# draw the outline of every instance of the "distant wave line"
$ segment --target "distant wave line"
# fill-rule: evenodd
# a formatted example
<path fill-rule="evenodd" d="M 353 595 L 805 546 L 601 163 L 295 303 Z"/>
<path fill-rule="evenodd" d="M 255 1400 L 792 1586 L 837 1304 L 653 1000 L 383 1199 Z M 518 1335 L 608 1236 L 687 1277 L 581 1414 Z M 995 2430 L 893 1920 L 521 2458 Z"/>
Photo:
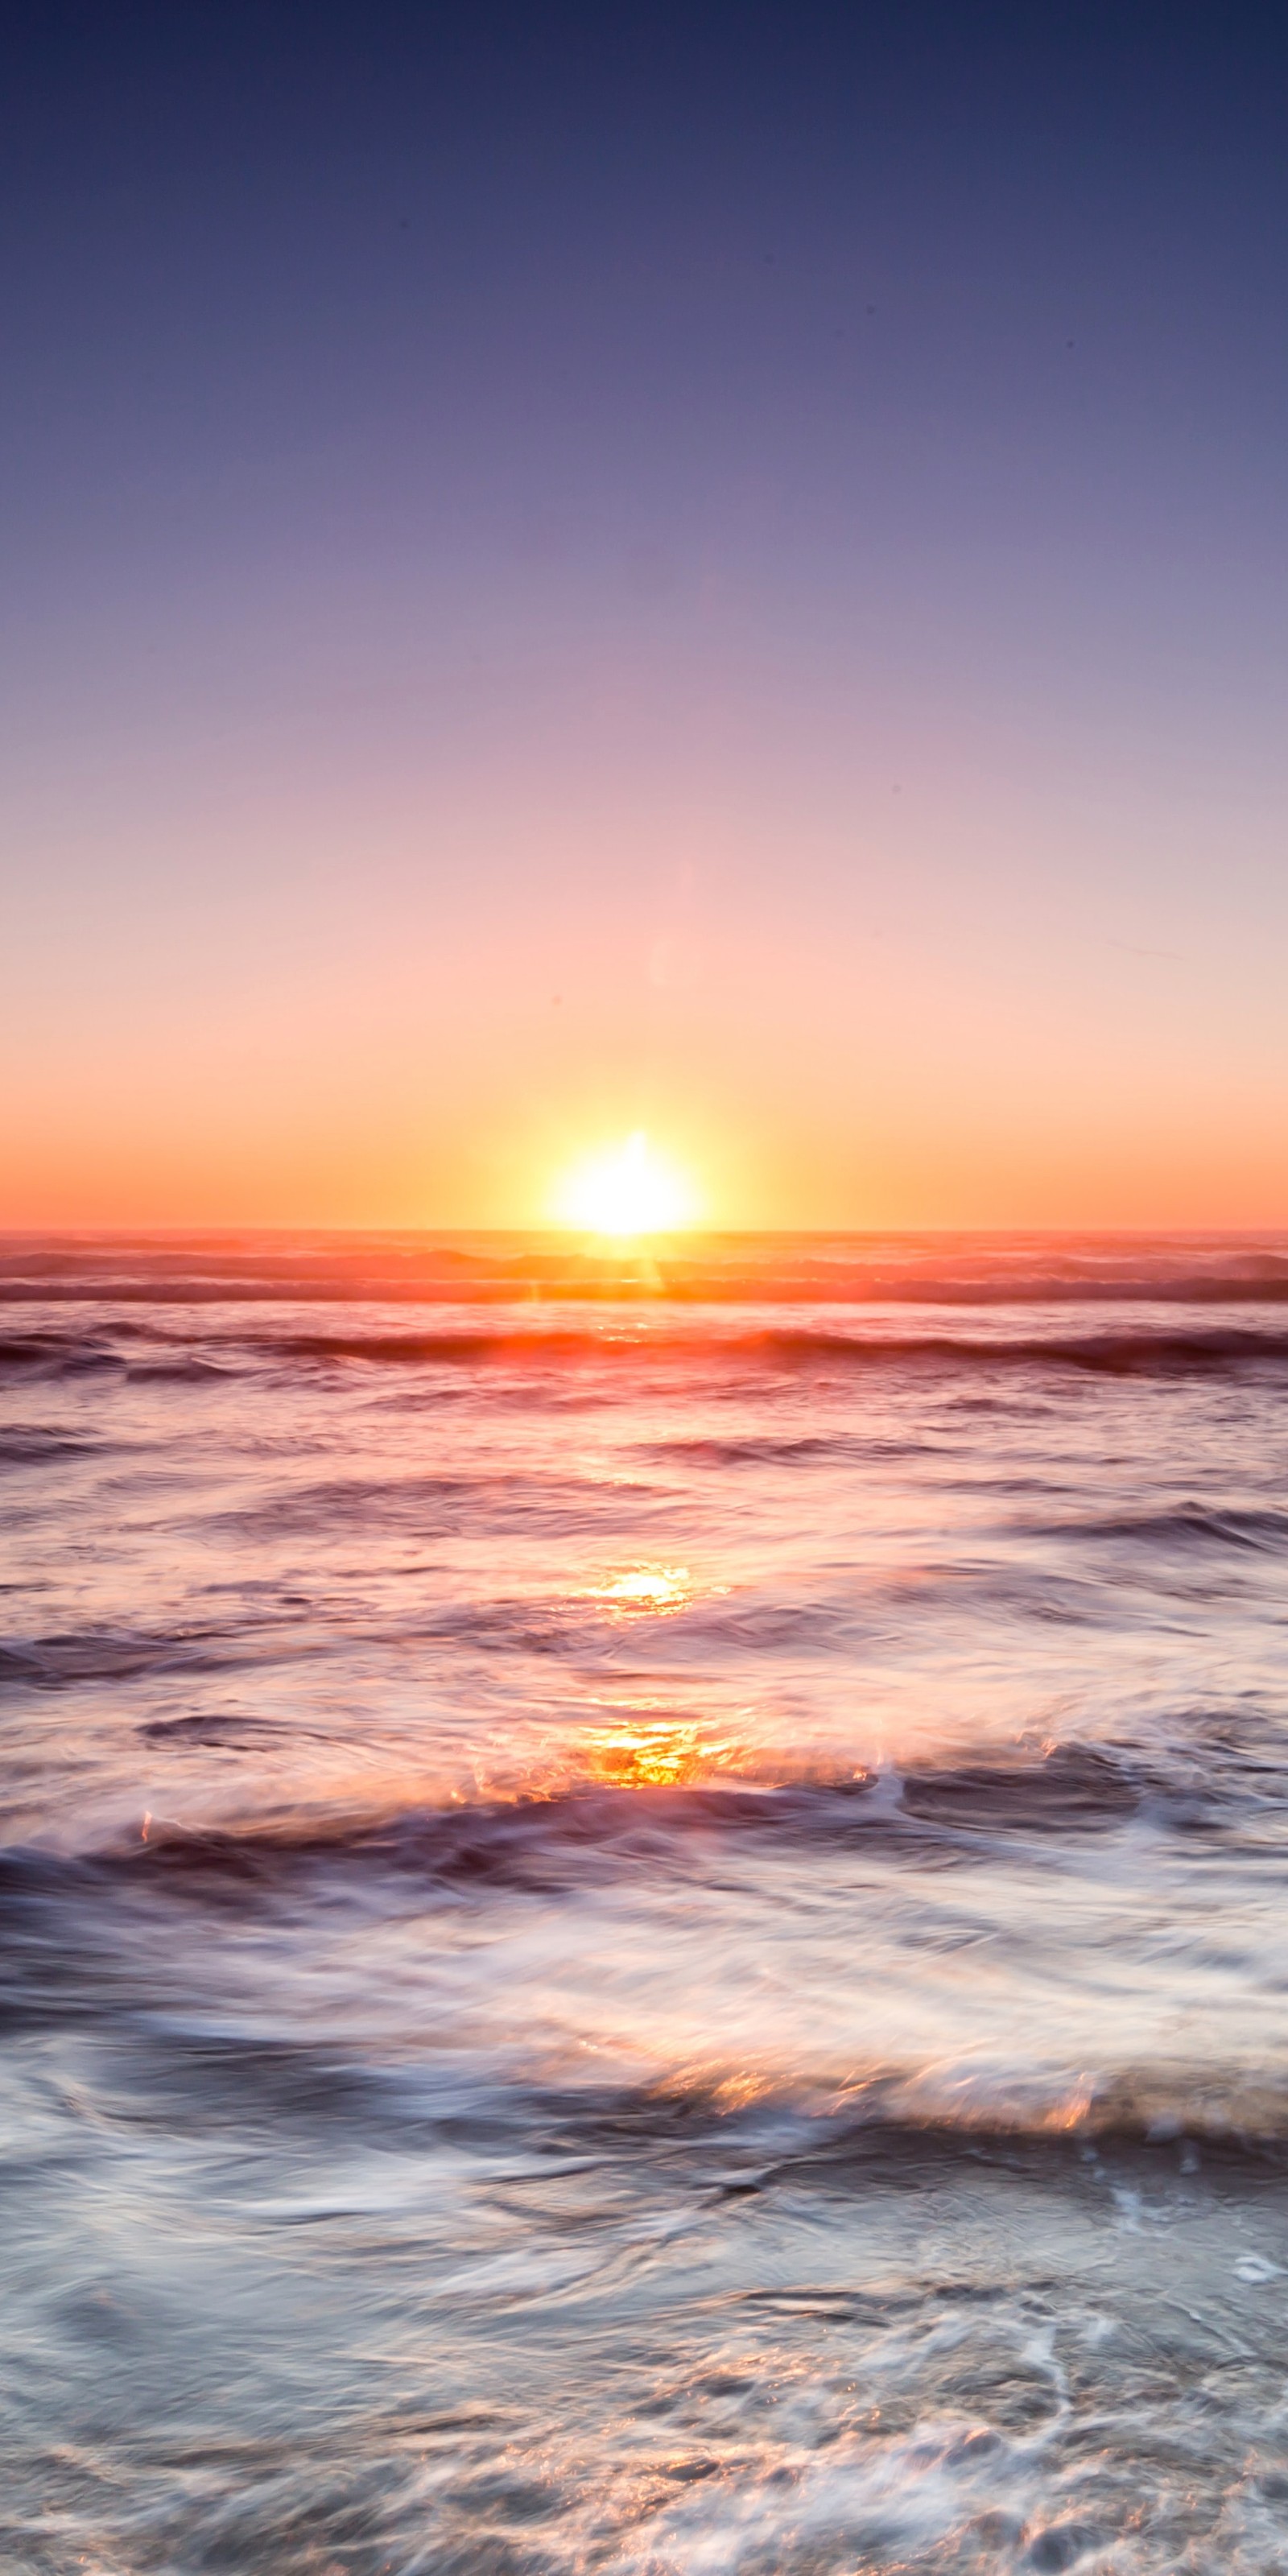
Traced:
<path fill-rule="evenodd" d="M 63 1335 L 52 1329 L 0 1335 L 0 1373 L 54 1376 L 115 1372 L 134 1379 L 196 1383 L 261 1363 L 335 1366 L 551 1369 L 591 1364 L 740 1366 L 783 1371 L 836 1368 L 1065 1369 L 1103 1375 L 1171 1375 L 1288 1363 L 1288 1331 L 1250 1323 L 1188 1330 L 1136 1322 L 1105 1330 L 963 1334 L 941 1331 L 875 1332 L 765 1323 L 694 1331 L 690 1325 L 650 1320 L 648 1328 L 532 1326 L 507 1331 L 468 1327 L 448 1330 L 251 1332 L 211 1334 L 196 1351 L 157 1336 L 148 1349 L 115 1347 L 108 1329 L 86 1335 Z"/>

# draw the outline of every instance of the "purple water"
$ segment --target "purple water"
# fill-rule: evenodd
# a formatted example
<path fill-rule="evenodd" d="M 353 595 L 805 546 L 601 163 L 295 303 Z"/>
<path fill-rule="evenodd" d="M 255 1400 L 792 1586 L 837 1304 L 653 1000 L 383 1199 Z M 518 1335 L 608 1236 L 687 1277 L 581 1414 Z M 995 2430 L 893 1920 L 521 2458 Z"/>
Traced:
<path fill-rule="evenodd" d="M 1288 1240 L 757 1239 L 609 1259 L 523 1238 L 221 1238 L 0 1244 L 0 1450 L 4 2195 L 0 2543 L 6 2569 L 494 2576 L 965 2569 L 1264 2570 L 1280 2564 L 1288 2490 Z"/>

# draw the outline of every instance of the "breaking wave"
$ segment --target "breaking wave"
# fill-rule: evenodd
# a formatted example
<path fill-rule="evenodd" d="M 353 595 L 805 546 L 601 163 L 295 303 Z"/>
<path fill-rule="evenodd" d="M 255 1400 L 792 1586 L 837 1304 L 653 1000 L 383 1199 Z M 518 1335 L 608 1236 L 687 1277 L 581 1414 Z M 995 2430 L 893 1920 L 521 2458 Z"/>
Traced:
<path fill-rule="evenodd" d="M 1180 1329 L 1156 1320 L 1134 1320 L 1103 1331 L 1058 1329 L 950 1333 L 934 1326 L 898 1331 L 752 1323 L 730 1328 L 664 1312 L 651 1314 L 635 1328 L 616 1318 L 579 1328 L 538 1323 L 500 1329 L 474 1325 L 453 1330 L 222 1331 L 200 1351 L 122 1346 L 119 1325 L 82 1333 L 33 1332 L 0 1338 L 0 1376 L 45 1380 L 114 1373 L 131 1382 L 197 1387 L 246 1369 L 280 1368 L 559 1372 L 639 1368 L 701 1372 L 740 1371 L 783 1375 L 888 1370 L 969 1373 L 985 1382 L 998 1373 L 1057 1371 L 1105 1377 L 1172 1377 L 1288 1367 L 1288 1332 L 1266 1322 Z M 796 1455 L 809 1455 L 810 1442 L 797 1442 Z"/>

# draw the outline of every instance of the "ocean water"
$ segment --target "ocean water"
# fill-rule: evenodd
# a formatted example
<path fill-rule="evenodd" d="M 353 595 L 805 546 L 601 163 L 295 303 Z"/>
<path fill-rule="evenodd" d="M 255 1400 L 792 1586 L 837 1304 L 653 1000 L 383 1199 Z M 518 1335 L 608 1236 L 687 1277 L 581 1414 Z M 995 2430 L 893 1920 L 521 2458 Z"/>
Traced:
<path fill-rule="evenodd" d="M 271 2576 L 856 2576 L 859 2570 L 1263 2571 L 1288 2567 L 1288 1240 L 758 1239 L 617 1257 L 509 1238 L 185 1238 L 0 1244 L 0 2178 L 0 2566 L 23 2576 L 271 2571 Z"/>

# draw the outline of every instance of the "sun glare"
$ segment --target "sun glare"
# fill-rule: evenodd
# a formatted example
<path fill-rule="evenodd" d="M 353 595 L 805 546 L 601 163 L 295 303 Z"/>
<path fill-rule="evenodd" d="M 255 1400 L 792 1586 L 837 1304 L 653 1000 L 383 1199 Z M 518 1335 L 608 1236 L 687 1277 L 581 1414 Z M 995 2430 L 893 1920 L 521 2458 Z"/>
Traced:
<path fill-rule="evenodd" d="M 584 1160 L 569 1172 L 556 1194 L 555 1213 L 559 1221 L 597 1235 L 624 1239 L 665 1232 L 694 1223 L 699 1213 L 697 1193 L 686 1176 L 650 1146 L 647 1136 L 640 1130 L 621 1144 Z"/>

